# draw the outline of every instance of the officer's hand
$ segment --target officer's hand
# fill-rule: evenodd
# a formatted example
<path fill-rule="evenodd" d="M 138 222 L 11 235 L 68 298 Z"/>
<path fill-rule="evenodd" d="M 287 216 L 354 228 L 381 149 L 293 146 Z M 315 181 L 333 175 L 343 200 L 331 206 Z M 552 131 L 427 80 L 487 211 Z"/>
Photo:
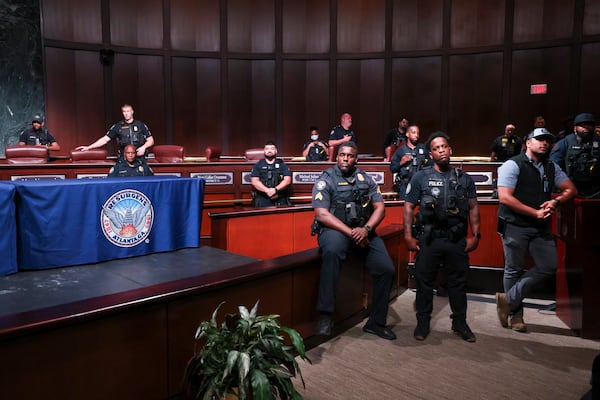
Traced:
<path fill-rule="evenodd" d="M 420 247 L 416 238 L 412 237 L 410 238 L 405 240 L 409 251 L 419 251 L 420 249 Z"/>
<path fill-rule="evenodd" d="M 468 237 L 466 240 L 465 252 L 468 252 L 466 253 L 473 251 L 477 248 L 479 243 L 479 239 L 477 237 L 473 236 L 474 237 Z"/>
<path fill-rule="evenodd" d="M 368 232 L 365 228 L 359 227 L 355 228 L 353 228 L 351 232 L 351 237 L 355 244 L 361 247 L 366 247 L 369 243 L 368 236 Z"/>
<path fill-rule="evenodd" d="M 412 159 L 413 158 L 411 154 L 406 154 L 401 158 L 400 163 L 400 165 L 403 165 L 410 162 Z"/>
<path fill-rule="evenodd" d="M 136 155 L 139 157 L 141 157 L 145 155 L 145 149 L 144 149 L 141 147 L 136 150 Z"/>
<path fill-rule="evenodd" d="M 273 198 L 277 196 L 277 192 L 275 188 L 267 188 L 267 191 L 265 192 L 269 198 Z"/>
<path fill-rule="evenodd" d="M 541 208 L 536 210 L 536 218 L 539 220 L 545 220 L 551 217 L 552 215 L 553 210 L 552 210 L 548 207 L 543 207 Z"/>

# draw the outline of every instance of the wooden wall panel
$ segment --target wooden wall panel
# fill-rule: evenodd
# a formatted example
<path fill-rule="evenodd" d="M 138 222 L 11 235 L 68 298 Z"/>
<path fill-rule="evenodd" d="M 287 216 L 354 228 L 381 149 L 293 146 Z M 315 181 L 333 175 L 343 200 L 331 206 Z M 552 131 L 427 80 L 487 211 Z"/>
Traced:
<path fill-rule="evenodd" d="M 101 7 L 100 0 L 80 0 L 76 2 L 69 0 L 42 0 L 41 3 L 43 19 L 43 37 L 51 39 L 62 40 L 75 42 L 92 43 L 102 43 Z"/>
<path fill-rule="evenodd" d="M 309 134 L 308 130 L 310 126 L 317 126 L 322 138 L 326 139 L 329 134 L 330 124 L 328 107 L 329 101 L 329 62 L 318 60 L 310 61 L 290 60 L 283 62 L 283 140 L 285 147 L 278 150 L 286 155 L 301 155 L 303 144 L 309 140 Z"/>
<path fill-rule="evenodd" d="M 597 81 L 600 69 L 600 42 L 582 45 L 582 59 L 579 92 L 579 102 L 575 111 L 578 112 L 591 112 L 595 115 L 597 123 L 600 121 L 600 104 L 598 100 L 598 85 L 593 82 Z"/>
<path fill-rule="evenodd" d="M 514 26 L 513 40 L 518 43 L 527 42 L 568 38 L 573 34 L 573 20 L 575 0 L 530 0 L 526 1 L 515 1 Z"/>
<path fill-rule="evenodd" d="M 174 49 L 200 51 L 219 51 L 220 45 L 220 31 L 219 2 L 212 0 L 180 0 L 170 2 L 171 47 Z"/>
<path fill-rule="evenodd" d="M 173 109 L 177 111 L 173 123 L 173 143 L 184 145 L 186 149 L 186 155 L 203 156 L 206 146 L 218 146 L 223 148 L 224 144 L 222 134 L 222 116 L 220 60 L 210 59 L 173 58 L 172 65 Z"/>
<path fill-rule="evenodd" d="M 584 14 L 583 25 L 583 34 L 588 35 L 600 34 L 600 3 L 596 0 L 585 0 Z"/>
<path fill-rule="evenodd" d="M 486 154 L 494 138 L 503 132 L 503 122 L 500 114 L 502 94 L 502 53 L 490 53 L 486 54 L 452 56 L 450 60 L 449 109 L 448 134 L 451 135 L 454 154 L 467 155 L 482 155 Z"/>
<path fill-rule="evenodd" d="M 329 6 L 328 2 L 320 0 L 287 0 L 282 3 L 283 14 L 282 19 L 283 28 L 282 35 L 284 53 L 326 53 L 329 49 L 330 36 L 329 31 L 330 27 L 329 22 Z"/>
<path fill-rule="evenodd" d="M 251 1 L 241 0 L 229 0 L 227 9 L 228 31 L 228 50 L 234 52 L 269 53 L 275 51 L 275 13 L 274 0 L 255 0 Z"/>
<path fill-rule="evenodd" d="M 339 123 L 339 116 L 344 112 L 349 112 L 353 118 L 353 128 L 359 143 L 359 154 L 369 153 L 381 155 L 381 146 L 385 129 L 383 122 L 384 101 L 383 97 L 384 87 L 384 63 L 380 58 L 373 60 L 343 60 L 338 63 L 337 90 L 338 108 L 334 126 Z"/>
<path fill-rule="evenodd" d="M 275 84 L 274 80 L 275 70 L 275 63 L 271 60 L 230 60 L 228 69 L 229 95 L 228 100 L 229 126 L 229 153 L 243 155 L 246 148 L 263 147 L 264 143 L 269 140 L 277 141 L 275 125 Z"/>
<path fill-rule="evenodd" d="M 392 47 L 393 51 L 433 49 L 441 48 L 443 35 L 443 0 L 409 0 L 401 2 L 393 1 Z"/>
<path fill-rule="evenodd" d="M 337 43 L 337 50 L 340 52 L 382 52 L 385 48 L 385 0 L 338 0 L 337 33 L 338 38 Z"/>
<path fill-rule="evenodd" d="M 125 103 L 131 104 L 135 112 L 134 117 L 147 124 L 154 137 L 155 144 L 166 144 L 166 128 L 164 116 L 165 112 L 165 102 L 163 62 L 163 58 L 158 56 L 151 56 L 116 54 L 113 69 L 114 117 L 114 122 L 122 120 L 120 106 Z"/>
<path fill-rule="evenodd" d="M 511 92 L 510 100 L 512 109 L 514 113 L 518 134 L 523 135 L 529 132 L 533 127 L 533 118 L 540 114 L 546 117 L 546 127 L 553 133 L 559 132 L 562 128 L 561 120 L 569 115 L 568 93 L 571 72 L 569 63 L 570 51 L 569 47 L 553 47 L 555 48 L 535 49 L 517 51 L 513 53 Z M 548 83 L 548 95 L 530 95 L 530 85 L 536 83 Z"/>
<path fill-rule="evenodd" d="M 435 56 L 434 57 L 402 58 L 392 60 L 392 76 L 391 81 L 392 93 L 391 100 L 392 120 L 390 120 L 386 129 L 397 127 L 398 119 L 402 116 L 406 116 L 410 123 L 416 123 L 420 128 L 420 134 L 422 142 L 428 134 L 441 128 L 441 122 L 440 110 L 441 104 L 442 72 L 441 68 L 442 62 L 441 57 Z"/>
<path fill-rule="evenodd" d="M 493 45 L 501 44 L 504 39 L 505 11 L 505 1 L 471 0 L 453 0 L 452 5 L 451 28 L 451 36 L 450 41 L 452 47 L 465 47 L 470 46 Z"/>
<path fill-rule="evenodd" d="M 163 0 L 110 0 L 111 43 L 117 45 L 144 48 L 163 48 Z"/>
<path fill-rule="evenodd" d="M 86 145 L 94 141 L 105 133 L 107 128 L 104 119 L 103 85 L 102 78 L 102 66 L 99 61 L 97 52 L 57 49 L 47 47 L 45 51 L 46 75 L 46 126 L 61 146 L 61 150 L 58 154 L 69 155 L 70 150 L 79 145 Z"/>

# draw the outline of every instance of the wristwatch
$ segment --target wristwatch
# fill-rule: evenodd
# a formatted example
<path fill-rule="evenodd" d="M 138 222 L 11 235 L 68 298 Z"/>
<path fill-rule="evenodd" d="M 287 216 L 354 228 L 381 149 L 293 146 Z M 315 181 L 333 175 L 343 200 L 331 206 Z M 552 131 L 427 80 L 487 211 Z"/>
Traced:
<path fill-rule="evenodd" d="M 475 233 L 472 235 L 478 239 L 481 239 L 482 236 L 481 233 L 477 232 L 478 233 Z"/>
<path fill-rule="evenodd" d="M 366 224 L 362 227 L 369 233 L 371 233 L 372 229 L 372 227 L 370 225 Z"/>

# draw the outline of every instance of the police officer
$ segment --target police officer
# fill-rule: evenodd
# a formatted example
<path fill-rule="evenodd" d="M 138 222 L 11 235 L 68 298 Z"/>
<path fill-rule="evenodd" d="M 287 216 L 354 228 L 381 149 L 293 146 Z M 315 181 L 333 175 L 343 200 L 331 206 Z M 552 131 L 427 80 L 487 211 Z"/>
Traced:
<path fill-rule="evenodd" d="M 124 158 L 119 160 L 110 170 L 108 176 L 111 177 L 123 177 L 146 176 L 150 176 L 154 175 L 152 169 L 147 164 L 144 157 L 136 157 L 136 149 L 134 145 L 130 144 L 125 146 L 124 151 Z"/>
<path fill-rule="evenodd" d="M 515 125 L 510 123 L 505 126 L 505 131 L 504 135 L 497 137 L 492 144 L 491 148 L 490 161 L 496 161 L 503 162 L 521 152 L 523 145 L 522 140 L 515 133 Z"/>
<path fill-rule="evenodd" d="M 550 159 L 560 166 L 564 170 L 575 185 L 581 197 L 596 198 L 600 197 L 600 137 L 594 134 L 595 117 L 589 113 L 581 113 L 576 116 L 574 120 L 574 132 L 568 135 L 556 143 L 550 155 Z"/>
<path fill-rule="evenodd" d="M 398 199 L 404 199 L 407 186 L 414 173 L 423 168 L 430 163 L 429 152 L 424 145 L 418 142 L 419 138 L 419 127 L 415 125 L 408 126 L 406 137 L 406 143 L 396 150 L 390 162 L 390 170 L 396 174 L 394 182 L 394 191 L 398 192 Z"/>
<path fill-rule="evenodd" d="M 329 146 L 336 148 L 341 144 L 350 141 L 357 143 L 357 139 L 355 134 L 351 128 L 352 126 L 352 118 L 351 114 L 347 113 L 343 113 L 340 118 L 340 124 L 336 126 L 331 130 L 328 141 Z"/>
<path fill-rule="evenodd" d="M 19 139 L 19 145 L 23 146 L 25 145 L 43 147 L 47 147 L 47 149 L 56 151 L 60 150 L 60 146 L 53 136 L 45 127 L 45 123 L 44 118 L 40 115 L 35 115 L 32 120 L 32 127 L 27 129 L 20 134 Z"/>
<path fill-rule="evenodd" d="M 327 142 L 319 138 L 319 133 L 317 127 L 309 127 L 310 137 L 310 141 L 304 144 L 302 154 L 306 161 L 327 161 L 329 158 L 329 147 Z"/>
<path fill-rule="evenodd" d="M 438 131 L 431 134 L 426 144 L 433 161 L 433 166 L 417 172 L 411 180 L 407 188 L 404 210 L 404 218 L 405 240 L 410 251 L 417 251 L 415 266 L 415 275 L 417 287 L 416 298 L 416 309 L 417 325 L 414 331 L 414 339 L 423 341 L 430 333 L 430 320 L 433 307 L 433 295 L 438 269 L 442 264 L 446 277 L 448 295 L 452 313 L 452 330 L 464 340 L 475 343 L 476 339 L 466 321 L 467 304 L 466 288 L 469 260 L 468 252 L 476 249 L 480 239 L 480 219 L 475 186 L 471 177 L 458 169 L 450 167 L 451 148 L 447 134 Z M 416 227 L 412 227 L 408 221 L 413 221 L 414 211 L 417 204 L 419 208 Z M 467 237 L 469 223 L 473 234 Z"/>
<path fill-rule="evenodd" d="M 362 170 L 355 166 L 357 159 L 357 145 L 350 141 L 339 146 L 335 166 L 324 171 L 314 185 L 312 195 L 312 205 L 315 211 L 315 221 L 320 225 L 318 240 L 322 258 L 322 264 L 317 308 L 320 314 L 316 329 L 316 335 L 331 335 L 332 315 L 335 306 L 336 290 L 342 264 L 349 251 L 355 251 L 364 261 L 373 278 L 373 301 L 368 320 L 362 330 L 388 340 L 393 340 L 397 336 L 386 325 L 389 298 L 395 272 L 393 264 L 382 239 L 376 235 L 375 229 L 383 219 L 385 215 L 384 203 L 377 184 Z"/>
<path fill-rule="evenodd" d="M 523 317 L 523 300 L 531 291 L 536 284 L 554 275 L 558 262 L 556 244 L 551 228 L 551 217 L 561 202 L 565 202 L 574 197 L 577 191 L 573 183 L 556 163 L 548 160 L 548 156 L 554 136 L 544 128 L 536 128 L 528 136 L 526 142 L 526 151 L 510 159 L 498 168 L 498 196 L 500 204 L 498 214 L 498 231 L 502 238 L 505 263 L 503 281 L 505 293 L 496 293 L 498 317 L 502 326 L 520 332 L 527 330 Z M 526 270 L 526 256 L 529 252 L 534 262 L 534 267 Z M 557 197 L 551 198 L 556 188 L 561 192 Z"/>
<path fill-rule="evenodd" d="M 80 146 L 75 149 L 85 151 L 92 149 L 102 147 L 111 140 L 116 138 L 119 146 L 119 157 L 123 159 L 123 151 L 125 146 L 132 143 L 136 148 L 136 153 L 138 157 L 145 156 L 147 150 L 154 145 L 154 140 L 147 126 L 142 122 L 133 118 L 134 112 L 133 107 L 128 104 L 124 104 L 121 108 L 123 120 L 113 125 L 104 136 L 88 146 Z"/>
<path fill-rule="evenodd" d="M 291 173 L 288 166 L 284 163 L 282 159 L 277 158 L 277 148 L 274 142 L 268 141 L 264 147 L 264 159 L 258 161 L 253 167 L 251 173 L 251 182 L 254 188 L 253 194 L 253 205 L 256 207 L 262 207 L 286 205 L 290 205 L 289 194 L 289 187 L 291 184 Z"/>

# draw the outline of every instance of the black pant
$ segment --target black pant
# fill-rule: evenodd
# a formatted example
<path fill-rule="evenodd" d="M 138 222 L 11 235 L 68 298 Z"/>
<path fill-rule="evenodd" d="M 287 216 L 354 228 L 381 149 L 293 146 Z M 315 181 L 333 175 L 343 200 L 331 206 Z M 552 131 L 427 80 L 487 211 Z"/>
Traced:
<path fill-rule="evenodd" d="M 415 275 L 417 286 L 416 300 L 417 320 L 429 321 L 433 307 L 433 297 L 438 271 L 441 264 L 445 274 L 449 301 L 452 312 L 451 318 L 458 321 L 465 321 L 467 308 L 466 287 L 469 264 L 469 257 L 465 251 L 466 239 L 462 239 L 457 242 L 453 242 L 446 238 L 435 238 L 428 244 L 423 240 L 419 241 L 420 250 L 417 254 L 415 262 Z"/>
<path fill-rule="evenodd" d="M 320 279 L 319 295 L 317 309 L 322 312 L 334 312 L 336 293 L 342 261 L 345 260 L 349 251 L 353 251 L 365 260 L 366 266 L 373 278 L 373 302 L 370 313 L 369 321 L 381 325 L 385 325 L 387 316 L 389 299 L 395 273 L 395 268 L 382 239 L 377 236 L 370 238 L 370 245 L 363 249 L 355 245 L 350 238 L 336 230 L 324 228 L 318 238 L 322 259 L 322 265 Z"/>

